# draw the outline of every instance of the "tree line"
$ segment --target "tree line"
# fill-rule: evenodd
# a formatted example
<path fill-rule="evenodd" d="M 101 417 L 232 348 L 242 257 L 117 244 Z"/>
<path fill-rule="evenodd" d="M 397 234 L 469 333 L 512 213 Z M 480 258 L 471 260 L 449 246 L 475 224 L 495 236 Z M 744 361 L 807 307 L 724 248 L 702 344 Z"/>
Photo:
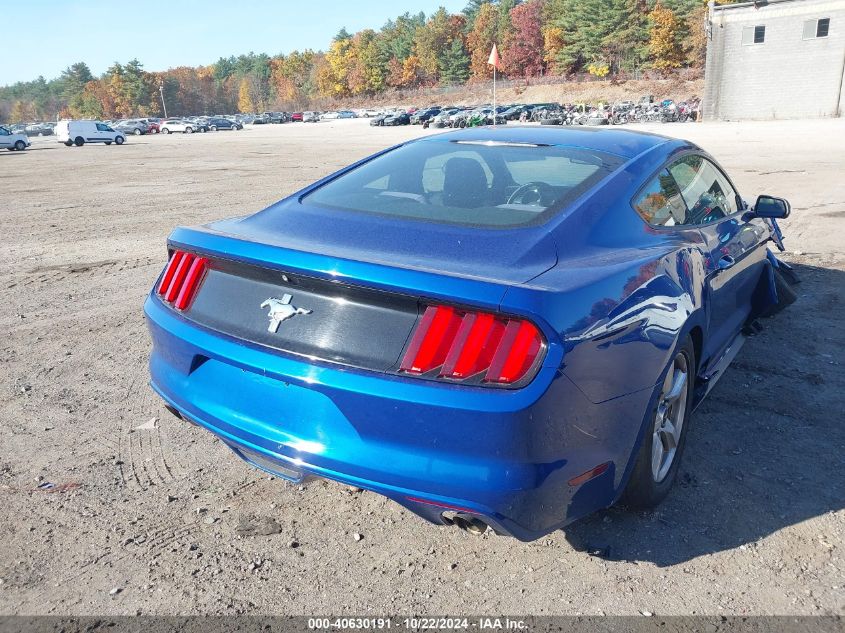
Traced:
<path fill-rule="evenodd" d="M 137 59 L 112 65 L 98 78 L 83 61 L 73 64 L 54 80 L 37 79 L 0 88 L 0 120 L 12 122 L 53 119 L 57 117 L 109 118 L 164 115 L 162 99 L 169 115 L 295 110 L 349 98 L 376 95 L 390 89 L 405 89 L 488 80 L 493 70 L 486 62 L 494 41 L 499 49 L 504 77 L 515 78 L 584 73 L 605 77 L 648 68 L 664 71 L 685 67 L 702 68 L 707 44 L 704 28 L 707 0 L 471 0 L 463 11 L 454 15 L 441 8 L 431 15 L 406 13 L 388 21 L 379 31 L 367 29 L 351 34 L 342 28 L 325 51 L 305 50 L 272 56 L 252 53 L 224 58 L 208 66 L 174 68 L 161 72 L 148 72 Z"/>

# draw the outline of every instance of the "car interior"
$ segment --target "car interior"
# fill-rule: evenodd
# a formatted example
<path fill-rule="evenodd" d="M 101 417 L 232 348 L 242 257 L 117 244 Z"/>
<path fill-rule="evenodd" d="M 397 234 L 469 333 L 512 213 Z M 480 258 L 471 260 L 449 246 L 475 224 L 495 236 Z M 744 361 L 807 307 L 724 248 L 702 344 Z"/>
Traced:
<path fill-rule="evenodd" d="M 307 196 L 311 202 L 332 207 L 449 222 L 500 225 L 532 224 L 548 211 L 558 210 L 569 200 L 615 167 L 615 159 L 594 152 L 529 145 L 490 148 L 480 144 L 415 143 L 402 148 L 403 160 L 394 160 L 390 152 L 326 184 Z"/>

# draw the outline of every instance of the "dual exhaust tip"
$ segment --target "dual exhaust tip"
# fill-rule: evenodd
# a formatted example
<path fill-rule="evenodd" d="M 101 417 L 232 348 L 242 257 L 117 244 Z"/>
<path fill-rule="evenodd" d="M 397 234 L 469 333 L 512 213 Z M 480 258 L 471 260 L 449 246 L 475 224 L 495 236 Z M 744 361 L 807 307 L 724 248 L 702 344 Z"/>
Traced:
<path fill-rule="evenodd" d="M 463 513 L 451 512 L 443 512 L 441 517 L 445 525 L 454 525 L 464 531 L 476 536 L 482 536 L 488 529 L 489 525 L 479 518 L 475 516 Z"/>

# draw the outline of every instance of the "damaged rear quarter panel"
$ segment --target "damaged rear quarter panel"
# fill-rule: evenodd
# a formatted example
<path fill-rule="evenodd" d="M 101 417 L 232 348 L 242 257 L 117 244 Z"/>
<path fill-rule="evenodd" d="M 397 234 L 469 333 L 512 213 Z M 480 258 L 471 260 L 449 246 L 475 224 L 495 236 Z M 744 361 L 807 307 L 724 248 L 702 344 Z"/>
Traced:
<path fill-rule="evenodd" d="M 563 344 L 562 372 L 595 404 L 654 386 L 679 338 L 698 325 L 706 336 L 706 317 L 702 295 L 706 273 L 704 239 L 696 227 L 677 227 L 672 231 L 656 230 L 642 221 L 629 202 L 652 172 L 666 160 L 667 152 L 657 151 L 635 160 L 582 204 L 582 208 L 549 228 L 557 243 L 558 265 L 527 283 L 509 289 L 502 301 L 502 310 L 528 306 L 558 333 Z M 682 151 L 687 145 L 676 143 L 675 151 Z M 645 413 L 632 411 L 632 417 Z"/>
<path fill-rule="evenodd" d="M 657 249 L 615 252 L 610 255 L 565 261 L 527 286 L 509 290 L 502 306 L 507 310 L 510 304 L 532 305 L 538 314 L 553 315 L 551 326 L 560 333 L 564 348 L 561 370 L 592 402 L 597 403 L 654 386 L 678 339 L 696 325 L 703 325 L 701 288 L 704 268 L 701 254 L 694 249 L 684 248 L 667 252 Z"/>

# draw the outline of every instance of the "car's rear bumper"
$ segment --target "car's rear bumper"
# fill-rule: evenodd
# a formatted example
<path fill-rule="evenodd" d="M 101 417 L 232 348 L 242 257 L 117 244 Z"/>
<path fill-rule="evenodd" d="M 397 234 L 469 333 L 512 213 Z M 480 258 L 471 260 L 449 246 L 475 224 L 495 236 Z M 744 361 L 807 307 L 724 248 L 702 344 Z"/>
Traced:
<path fill-rule="evenodd" d="M 218 435 L 243 457 L 284 475 L 285 469 L 348 483 L 383 494 L 432 522 L 442 522 L 442 513 L 455 509 L 479 516 L 499 532 L 530 541 L 597 509 L 610 505 L 619 494 L 650 395 L 650 389 L 599 404 L 593 404 L 560 372 L 547 384 L 534 384 L 515 391 L 446 385 L 306 362 L 196 326 L 151 296 L 144 307 L 153 341 L 150 368 L 153 388 L 181 415 Z M 610 465 L 605 473 L 577 486 L 569 481 L 607 461 Z"/>

